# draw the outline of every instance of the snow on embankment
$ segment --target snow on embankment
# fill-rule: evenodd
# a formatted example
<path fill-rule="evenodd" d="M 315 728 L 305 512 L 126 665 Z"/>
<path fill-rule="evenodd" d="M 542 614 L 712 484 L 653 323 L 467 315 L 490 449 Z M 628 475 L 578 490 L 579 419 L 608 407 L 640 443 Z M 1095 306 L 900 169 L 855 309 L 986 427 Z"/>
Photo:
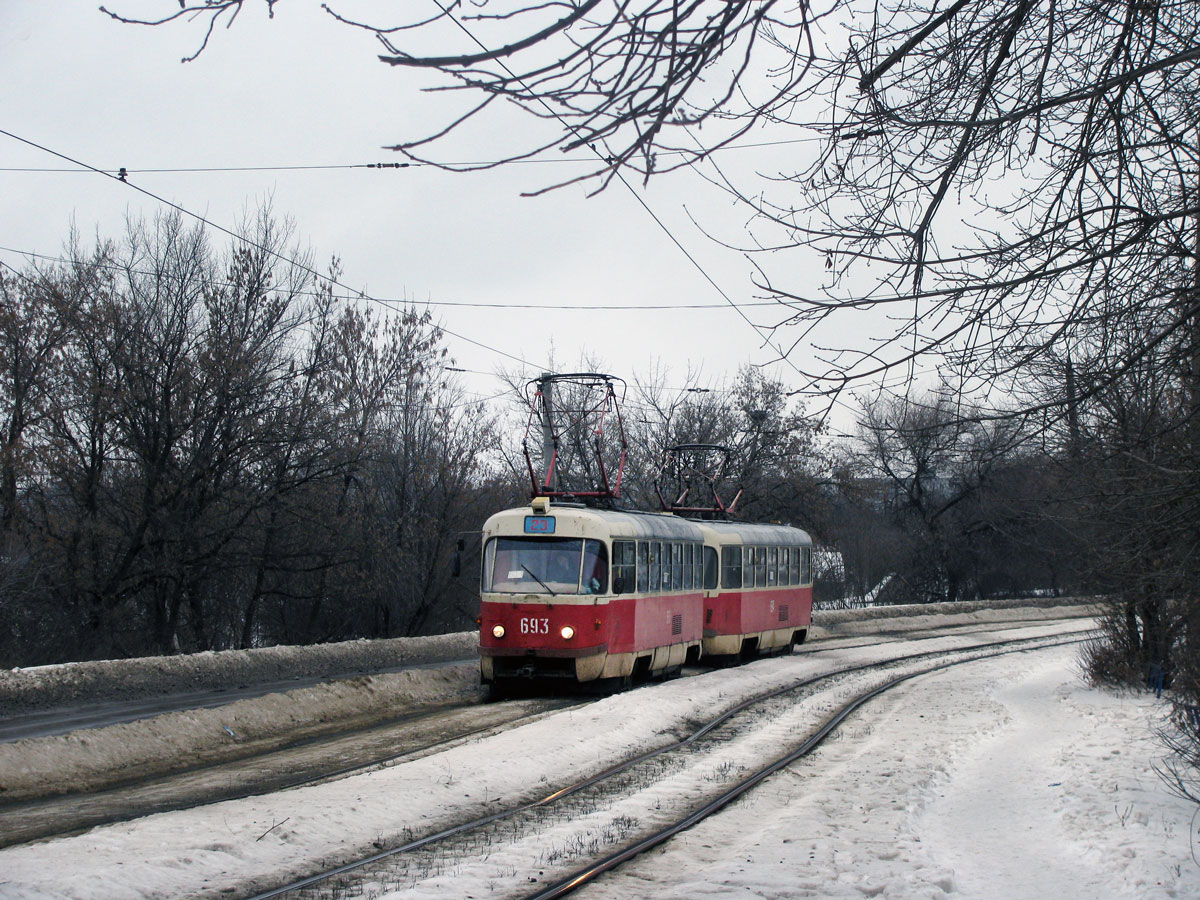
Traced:
<path fill-rule="evenodd" d="M 170 656 L 82 662 L 0 671 L 0 717 L 95 701 L 128 700 L 304 678 L 335 678 L 474 657 L 478 635 L 471 631 L 445 635 L 381 640 L 360 640 L 310 646 L 282 646 Z"/>
<path fill-rule="evenodd" d="M 811 638 L 876 633 L 898 632 L 977 624 L 1091 617 L 1099 614 L 1094 600 L 1077 598 L 1027 598 L 1021 599 L 870 607 L 844 610 L 818 610 L 814 612 Z"/>
<path fill-rule="evenodd" d="M 473 658 L 477 643 L 476 632 L 440 636 L 208 653 L 183 656 L 66 664 L 0 673 L 0 715 L 103 700 L 143 698 L 247 684 L 271 684 L 293 678 L 328 678 L 324 683 L 278 691 L 206 709 L 184 709 L 106 727 L 0 743 L 0 796 L 9 801 L 70 791 L 89 791 L 189 767 L 241 758 L 309 738 L 384 721 L 431 704 L 480 696 L 477 665 L 473 661 L 433 668 L 388 669 Z M 990 604 L 963 603 L 816 612 L 813 637 L 928 629 L 985 622 L 1009 622 L 1093 615 L 1095 610 L 1078 602 L 1037 600 Z"/>
<path fill-rule="evenodd" d="M 185 709 L 99 728 L 77 730 L 66 734 L 24 739 L 0 744 L 0 798 L 10 802 L 67 793 L 101 790 L 134 780 L 165 775 L 197 766 L 231 761 L 285 747 L 306 739 L 339 733 L 352 728 L 366 727 L 455 699 L 479 699 L 477 664 L 463 663 L 450 666 L 361 676 L 240 700 L 215 708 Z"/>
<path fill-rule="evenodd" d="M 294 679 L 325 679 L 323 683 L 289 689 L 285 683 L 277 691 L 211 708 L 179 710 L 99 728 L 82 729 L 65 734 L 0 743 L 0 798 L 12 801 L 67 792 L 100 790 L 127 781 L 250 756 L 310 738 L 382 722 L 435 703 L 479 697 L 476 633 L 472 632 L 430 637 L 351 642 L 305 647 L 278 647 L 125 660 L 84 662 L 0 672 L 0 716 L 117 700 L 137 700 L 252 684 L 269 685 Z M 425 669 L 412 667 L 465 659 L 473 661 Z"/>

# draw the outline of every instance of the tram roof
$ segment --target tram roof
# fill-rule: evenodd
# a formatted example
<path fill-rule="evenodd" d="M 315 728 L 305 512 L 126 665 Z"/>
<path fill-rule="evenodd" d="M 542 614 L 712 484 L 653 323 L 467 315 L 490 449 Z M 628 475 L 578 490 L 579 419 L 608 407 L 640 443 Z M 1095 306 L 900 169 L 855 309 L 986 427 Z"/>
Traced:
<path fill-rule="evenodd" d="M 793 526 L 780 524 L 748 523 L 729 521 L 714 521 L 707 520 L 696 523 L 703 529 L 708 529 L 724 539 L 739 538 L 742 543 L 767 545 L 780 544 L 812 544 L 811 538 L 806 532 Z"/>
<path fill-rule="evenodd" d="M 732 538 L 747 544 L 778 545 L 812 544 L 809 535 L 800 529 L 787 525 L 687 519 L 669 513 L 628 510 L 614 510 L 563 504 L 552 506 L 547 514 L 581 522 L 588 521 L 599 523 L 615 537 L 668 540 L 702 540 L 706 530 L 727 541 Z M 503 516 L 530 515 L 530 507 L 519 507 L 496 514 Z"/>

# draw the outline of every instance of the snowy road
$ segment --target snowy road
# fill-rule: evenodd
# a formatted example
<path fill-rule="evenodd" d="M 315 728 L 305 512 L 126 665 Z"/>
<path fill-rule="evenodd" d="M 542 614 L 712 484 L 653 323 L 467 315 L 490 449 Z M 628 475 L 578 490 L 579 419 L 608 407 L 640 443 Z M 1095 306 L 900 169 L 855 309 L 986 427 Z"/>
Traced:
<path fill-rule="evenodd" d="M 1021 898 L 1200 897 L 1200 871 L 1190 854 L 1193 808 L 1168 794 L 1149 766 L 1158 750 L 1149 736 L 1156 705 L 1144 697 L 1115 697 L 1083 686 L 1069 648 L 1001 658 L 919 678 L 876 701 L 847 722 L 836 741 L 772 779 L 732 808 L 584 890 L 585 897 L 756 897 Z M 746 696 L 830 668 L 925 649 L 974 643 L 974 637 L 952 636 L 905 646 L 855 647 L 783 658 L 642 689 L 423 758 L 331 783 L 152 817 L 55 841 L 0 850 L 0 896 L 11 898 L 230 896 L 229 887 L 270 884 L 406 833 L 431 831 L 467 814 L 504 806 L 668 740 L 674 731 Z M 529 864 L 572 870 L 571 848 L 618 834 L 636 815 L 620 805 L 560 820 L 467 863 L 451 859 L 387 886 L 384 896 L 502 898 L 528 888 Z M 693 781 L 718 777 L 723 764 L 715 760 Z M 1040 627 L 1043 632 L 1078 628 L 1068 624 Z"/>

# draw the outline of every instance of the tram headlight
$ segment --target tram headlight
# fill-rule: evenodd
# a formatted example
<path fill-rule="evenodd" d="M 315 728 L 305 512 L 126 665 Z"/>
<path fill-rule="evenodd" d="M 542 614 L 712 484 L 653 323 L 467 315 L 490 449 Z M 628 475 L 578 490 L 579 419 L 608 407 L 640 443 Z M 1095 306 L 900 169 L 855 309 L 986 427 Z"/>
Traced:
<path fill-rule="evenodd" d="M 573 638 L 575 634 L 575 630 L 570 624 L 562 627 L 560 634 L 564 640 L 569 640 Z"/>
<path fill-rule="evenodd" d="M 501 624 L 497 624 L 493 626 L 492 631 L 493 636 L 498 639 L 503 638 L 506 632 L 505 627 Z"/>

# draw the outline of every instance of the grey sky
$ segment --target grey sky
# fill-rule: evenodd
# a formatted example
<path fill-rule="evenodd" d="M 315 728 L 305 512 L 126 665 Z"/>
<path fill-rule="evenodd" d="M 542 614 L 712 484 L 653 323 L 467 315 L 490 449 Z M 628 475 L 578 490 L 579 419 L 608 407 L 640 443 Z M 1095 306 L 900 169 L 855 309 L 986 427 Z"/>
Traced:
<path fill-rule="evenodd" d="M 427 168 L 131 174 L 130 181 L 229 228 L 246 208 L 271 197 L 276 213 L 295 218 L 298 236 L 324 261 L 336 253 L 343 261 L 346 283 L 385 298 L 487 304 L 556 304 L 564 311 L 434 306 L 434 315 L 451 331 L 544 367 L 552 348 L 560 369 L 573 369 L 584 354 L 599 358 L 608 371 L 629 378 L 656 359 L 671 370 L 670 384 L 681 385 L 690 366 L 709 381 L 730 375 L 745 362 L 764 363 L 776 356 L 732 309 L 604 312 L 577 309 L 591 304 L 647 306 L 724 303 L 723 299 L 630 194 L 619 185 L 594 198 L 577 186 L 532 199 L 519 196 L 574 173 L 577 162 L 546 162 L 471 174 L 451 174 Z M 156 29 L 117 24 L 98 12 L 94 0 L 25 1 L 0 6 L 0 67 L 6 86 L 0 112 L 0 128 L 102 169 L 339 165 L 400 159 L 381 147 L 412 134 L 445 108 L 443 97 L 416 93 L 412 73 L 394 71 L 376 60 L 378 46 L 369 33 L 332 23 L 315 2 L 278 4 L 274 21 L 267 21 L 264 3 L 249 4 L 231 30 L 220 29 L 197 61 L 179 64 L 199 43 L 202 26 L 178 24 Z M 50 254 L 60 251 L 72 218 L 83 234 L 119 235 L 125 213 L 152 216 L 160 205 L 120 183 L 96 174 L 0 172 L 7 214 L 0 221 L 0 247 Z M 733 301 L 752 302 L 751 264 L 710 241 L 690 222 L 688 211 L 727 234 L 738 234 L 747 216 L 692 172 L 653 181 L 642 196 Z M 507 128 L 537 127 L 531 120 L 517 117 L 464 139 L 461 159 L 494 159 Z M 0 135 L 0 168 L 71 168 L 60 160 Z M 512 360 L 451 337 L 448 343 L 460 367 L 488 372 L 517 366 Z M 132 14 L 174 8 L 174 3 L 113 0 L 113 8 Z M 467 389 L 484 396 L 502 388 L 489 376 L 468 375 Z M 757 150 L 724 161 L 731 171 L 752 171 Z M 779 321 L 776 311 L 749 309 L 748 314 L 763 325 Z M 795 373 L 778 363 L 767 370 L 791 385 Z M 20 266 L 21 258 L 4 250 L 3 260 Z"/>

